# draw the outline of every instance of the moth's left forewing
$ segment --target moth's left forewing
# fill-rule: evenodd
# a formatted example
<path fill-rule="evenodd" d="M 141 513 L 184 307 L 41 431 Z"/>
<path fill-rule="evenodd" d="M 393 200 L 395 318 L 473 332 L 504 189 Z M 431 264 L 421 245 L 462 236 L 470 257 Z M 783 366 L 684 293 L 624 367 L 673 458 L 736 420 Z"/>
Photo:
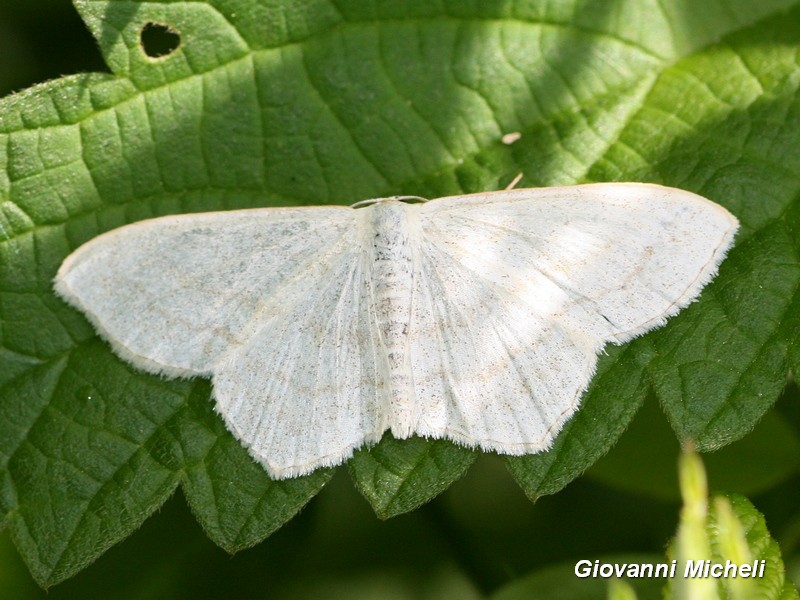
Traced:
<path fill-rule="evenodd" d="M 594 184 L 577 186 L 525 189 L 447 198 L 420 206 L 425 233 L 460 262 L 487 281 L 530 304 L 539 313 L 581 331 L 601 345 L 607 341 L 622 342 L 660 325 L 697 297 L 704 285 L 712 279 L 731 245 L 739 222 L 724 208 L 690 192 L 651 184 Z"/>

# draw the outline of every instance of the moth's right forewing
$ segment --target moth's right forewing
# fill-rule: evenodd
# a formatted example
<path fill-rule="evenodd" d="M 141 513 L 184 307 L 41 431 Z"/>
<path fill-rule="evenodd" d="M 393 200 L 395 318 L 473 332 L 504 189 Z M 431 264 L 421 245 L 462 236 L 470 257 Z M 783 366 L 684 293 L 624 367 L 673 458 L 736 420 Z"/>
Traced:
<path fill-rule="evenodd" d="M 184 376 L 211 373 L 214 363 L 231 348 L 243 345 L 259 329 L 258 315 L 265 302 L 293 278 L 301 277 L 306 266 L 319 260 L 354 228 L 355 211 L 342 207 L 251 209 L 247 210 L 170 216 L 136 223 L 109 232 L 83 245 L 65 260 L 56 278 L 55 289 L 61 297 L 84 313 L 117 353 L 139 368 L 155 373 Z"/>
<path fill-rule="evenodd" d="M 586 334 L 600 345 L 608 341 L 623 342 L 660 325 L 694 299 L 715 274 L 731 244 L 739 222 L 724 208 L 690 192 L 656 185 L 626 183 L 527 189 L 466 196 L 461 204 L 457 198 L 447 198 L 420 207 L 447 239 L 446 246 L 460 261 L 492 284 L 529 303 L 538 312 Z"/>

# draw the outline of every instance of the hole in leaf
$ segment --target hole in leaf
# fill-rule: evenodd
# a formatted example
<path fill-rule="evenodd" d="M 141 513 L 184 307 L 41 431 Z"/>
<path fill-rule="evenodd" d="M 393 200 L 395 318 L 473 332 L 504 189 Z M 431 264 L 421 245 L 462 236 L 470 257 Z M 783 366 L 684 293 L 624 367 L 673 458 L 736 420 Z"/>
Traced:
<path fill-rule="evenodd" d="M 168 25 L 150 22 L 142 28 L 140 36 L 141 43 L 144 53 L 151 58 L 162 58 L 174 52 L 179 46 L 181 41 L 179 33 Z"/>

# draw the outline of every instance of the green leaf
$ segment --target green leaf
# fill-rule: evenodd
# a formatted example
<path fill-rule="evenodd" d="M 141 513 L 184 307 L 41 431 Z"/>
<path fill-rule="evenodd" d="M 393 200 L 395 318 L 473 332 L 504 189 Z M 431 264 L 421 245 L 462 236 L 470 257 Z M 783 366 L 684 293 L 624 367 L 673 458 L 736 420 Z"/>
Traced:
<path fill-rule="evenodd" d="M 49 360 L 5 385 L 0 392 L 0 407 L 14 409 L 19 394 L 28 400 L 23 412 L 4 413 L 3 478 L 3 506 L 13 538 L 38 582 L 54 581 L 85 566 L 92 559 L 135 528 L 173 492 L 178 480 L 164 462 L 162 441 L 168 432 L 163 427 L 181 409 L 183 382 L 163 382 L 139 377 L 119 361 L 109 361 L 105 347 L 96 341 L 74 349 L 66 358 Z"/>
<path fill-rule="evenodd" d="M 777 399 L 788 369 L 800 367 L 798 291 L 800 287 L 800 209 L 798 205 L 800 118 L 796 64 L 800 17 L 798 0 L 644 3 L 634 0 L 527 2 L 361 2 L 357 0 L 213 0 L 179 1 L 75 0 L 74 4 L 94 36 L 112 73 L 67 76 L 0 100 L 0 508 L 20 551 L 40 584 L 49 585 L 69 576 L 133 530 L 179 485 L 210 538 L 231 551 L 256 543 L 300 509 L 330 477 L 328 470 L 290 482 L 271 482 L 221 426 L 205 382 L 169 381 L 137 372 L 118 361 L 80 316 L 52 295 L 51 281 L 62 260 L 80 244 L 119 225 L 158 215 L 245 207 L 354 201 L 399 193 L 433 196 L 500 188 L 522 171 L 526 186 L 608 180 L 654 181 L 696 191 L 730 208 L 743 223 L 735 248 L 701 298 L 663 329 L 622 348 L 609 348 L 581 410 L 547 453 L 507 461 L 530 498 L 557 491 L 598 459 L 620 437 L 645 397 L 650 381 L 679 439 L 694 438 L 702 449 L 714 449 L 743 436 Z M 351 471 L 357 485 L 384 517 L 408 510 L 441 491 L 464 471 L 474 455 L 441 441 L 388 441 L 354 459 Z M 149 57 L 140 44 L 143 28 L 166 25 L 180 36 L 180 45 L 166 56 Z M 519 131 L 522 138 L 509 146 L 501 137 Z"/>
<path fill-rule="evenodd" d="M 771 537 L 762 514 L 757 510 L 746 497 L 736 494 L 716 497 L 716 501 L 711 503 L 709 529 L 714 557 L 722 561 L 736 558 L 728 550 L 727 537 L 731 536 L 730 526 L 731 518 L 738 524 L 744 536 L 743 541 L 752 561 L 765 560 L 764 578 L 752 578 L 746 582 L 751 585 L 753 591 L 743 597 L 751 598 L 757 596 L 768 598 L 800 598 L 797 591 L 785 575 L 785 567 L 778 543 Z"/>
<path fill-rule="evenodd" d="M 425 503 L 443 491 L 462 475 L 475 459 L 475 453 L 469 449 L 454 444 L 446 440 L 427 440 L 417 437 L 400 442 L 387 433 L 380 442 L 371 448 L 358 451 L 350 462 L 350 470 L 358 488 L 371 504 L 378 515 L 384 519 L 410 511 Z"/>
<path fill-rule="evenodd" d="M 655 401 L 646 401 L 631 425 L 611 452 L 600 460 L 589 470 L 588 475 L 614 487 L 670 501 L 679 499 L 674 463 L 680 453 L 680 446 Z M 731 491 L 751 495 L 763 492 L 797 474 L 800 469 L 800 440 L 785 418 L 772 409 L 756 426 L 752 432 L 740 440 L 715 452 L 703 455 L 711 489 Z"/>
<path fill-rule="evenodd" d="M 657 393 L 674 429 L 682 440 L 693 439 L 701 451 L 715 450 L 747 433 L 772 403 L 785 385 L 788 368 L 787 345 L 795 333 L 785 327 L 782 321 L 797 310 L 796 288 L 800 281 L 797 265 L 797 253 L 791 250 L 786 225 L 778 220 L 740 243 L 723 266 L 723 274 L 727 268 L 739 271 L 728 283 L 721 277 L 719 285 L 710 287 L 704 298 L 708 307 L 705 313 L 690 307 L 684 318 L 675 320 L 667 335 L 654 336 L 658 357 L 649 364 Z"/>
<path fill-rule="evenodd" d="M 211 411 L 207 384 L 144 378 L 123 362 L 109 357 L 107 347 L 94 338 L 78 346 L 64 359 L 49 361 L 0 389 L 0 406 L 13 409 L 15 393 L 39 401 L 23 405 L 24 412 L 3 414 L 2 424 L 4 477 L 2 502 L 14 539 L 38 582 L 56 582 L 80 569 L 115 542 L 130 534 L 147 516 L 167 499 L 180 480 L 196 515 L 212 539 L 231 552 L 258 542 L 294 515 L 328 480 L 331 470 L 321 470 L 308 477 L 274 483 L 226 431 L 218 416 Z"/>
<path fill-rule="evenodd" d="M 292 518 L 303 505 L 320 490 L 333 474 L 332 469 L 320 469 L 308 476 L 282 481 L 273 481 L 266 476 L 262 467 L 251 459 L 242 445 L 227 432 L 220 418 L 213 410 L 209 386 L 204 382 L 196 392 L 190 395 L 186 409 L 181 415 L 176 437 L 180 446 L 180 463 L 183 467 L 182 486 L 193 511 L 210 538 L 229 552 L 235 552 L 258 543 Z"/>

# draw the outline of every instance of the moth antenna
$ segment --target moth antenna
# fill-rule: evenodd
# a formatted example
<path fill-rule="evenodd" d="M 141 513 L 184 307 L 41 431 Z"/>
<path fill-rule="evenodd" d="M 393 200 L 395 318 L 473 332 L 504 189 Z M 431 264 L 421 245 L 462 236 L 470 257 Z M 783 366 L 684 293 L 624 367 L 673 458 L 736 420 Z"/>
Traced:
<path fill-rule="evenodd" d="M 514 178 L 504 189 L 507 191 L 515 188 L 518 183 L 520 182 L 523 177 L 523 172 L 519 172 Z"/>

